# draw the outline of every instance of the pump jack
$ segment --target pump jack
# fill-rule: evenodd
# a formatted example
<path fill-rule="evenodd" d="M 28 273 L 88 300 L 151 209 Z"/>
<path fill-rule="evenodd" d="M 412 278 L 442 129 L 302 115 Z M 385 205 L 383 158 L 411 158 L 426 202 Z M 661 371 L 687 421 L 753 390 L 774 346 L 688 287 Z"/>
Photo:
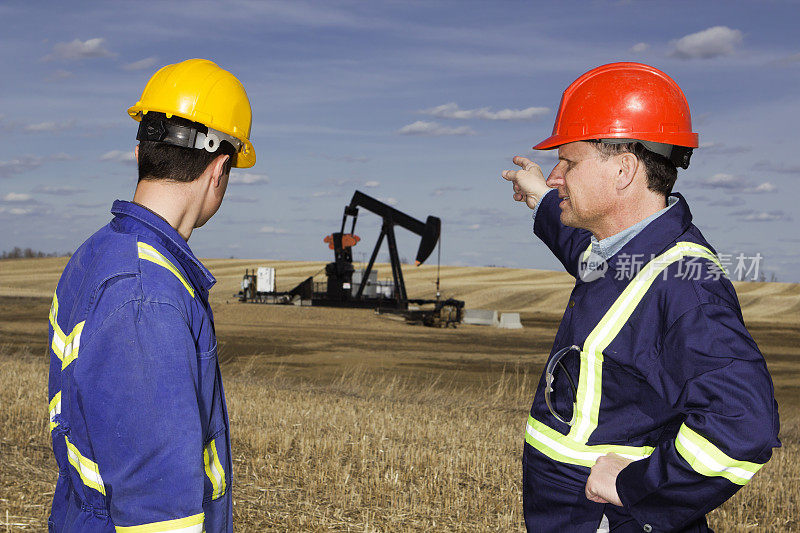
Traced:
<path fill-rule="evenodd" d="M 353 271 L 351 254 L 346 237 L 353 237 L 360 207 L 382 217 L 383 221 L 381 231 L 357 290 L 353 298 L 357 300 L 362 298 L 378 253 L 385 237 L 388 243 L 390 262 L 395 289 L 394 296 L 398 308 L 406 309 L 409 304 L 394 232 L 395 225 L 402 227 L 420 236 L 421 240 L 416 257 L 416 266 L 420 265 L 430 256 L 439 240 L 442 223 L 438 217 L 428 216 L 425 224 L 363 193 L 356 191 L 349 205 L 345 207 L 340 232 L 330 236 L 335 254 L 335 262 L 327 266 L 329 287 L 333 277 L 330 271 L 340 272 L 351 277 Z M 349 217 L 353 217 L 349 234 L 343 234 Z M 351 279 L 342 279 L 343 284 L 349 284 Z"/>
<path fill-rule="evenodd" d="M 263 301 L 269 303 L 301 303 L 316 306 L 355 307 L 374 307 L 383 312 L 401 313 L 409 321 L 435 326 L 456 325 L 463 317 L 464 301 L 450 299 L 440 300 L 438 272 L 437 269 L 436 300 L 416 299 L 408 298 L 395 236 L 395 226 L 399 226 L 421 237 L 415 260 L 417 267 L 425 262 L 440 242 L 441 219 L 429 215 L 424 223 L 384 203 L 357 190 L 344 210 L 340 231 L 327 236 L 324 240 L 334 252 L 334 261 L 326 265 L 327 286 L 324 292 L 314 290 L 313 276 L 309 277 L 287 293 L 257 293 L 250 288 L 239 293 L 240 301 Z M 352 247 L 361 240 L 354 233 L 360 208 L 382 217 L 381 231 L 366 268 L 360 272 L 357 290 L 353 283 Z M 393 282 L 390 296 L 377 292 L 375 287 L 371 285 L 371 275 L 379 251 L 385 238 L 387 242 Z M 344 233 L 349 219 L 351 219 L 350 232 Z M 245 278 L 249 280 L 254 275 L 246 274 Z"/>

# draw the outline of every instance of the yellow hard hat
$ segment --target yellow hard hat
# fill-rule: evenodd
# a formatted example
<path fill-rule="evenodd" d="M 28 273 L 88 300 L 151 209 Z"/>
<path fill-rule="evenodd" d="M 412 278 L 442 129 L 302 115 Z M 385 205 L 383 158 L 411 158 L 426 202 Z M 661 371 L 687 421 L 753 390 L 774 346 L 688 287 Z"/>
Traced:
<path fill-rule="evenodd" d="M 152 76 L 136 104 L 128 109 L 128 114 L 137 121 L 141 121 L 143 115 L 149 112 L 165 113 L 168 118 L 174 115 L 203 125 L 240 141 L 239 149 L 233 165 L 239 168 L 249 168 L 255 164 L 256 156 L 254 149 L 249 139 L 252 117 L 251 106 L 244 88 L 237 78 L 211 61 L 200 59 L 191 59 L 182 62 L 165 66 Z"/>

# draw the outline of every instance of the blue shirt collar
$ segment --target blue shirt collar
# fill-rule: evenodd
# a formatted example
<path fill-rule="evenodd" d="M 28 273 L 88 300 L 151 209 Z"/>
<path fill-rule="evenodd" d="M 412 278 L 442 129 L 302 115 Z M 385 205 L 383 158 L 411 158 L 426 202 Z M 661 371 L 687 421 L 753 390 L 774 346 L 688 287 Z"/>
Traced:
<path fill-rule="evenodd" d="M 656 219 L 665 213 L 679 201 L 679 197 L 670 195 L 667 201 L 668 205 L 663 209 L 655 213 L 633 225 L 612 236 L 599 240 L 592 234 L 591 238 L 592 252 L 597 254 L 606 261 L 615 255 L 629 242 L 647 226 Z"/>
<path fill-rule="evenodd" d="M 647 262 L 652 258 L 662 253 L 686 232 L 692 223 L 692 214 L 686 201 L 681 194 L 675 192 L 670 196 L 677 198 L 668 207 L 654 215 L 653 219 L 648 222 L 633 235 L 628 235 L 628 239 L 621 246 L 616 253 L 607 259 L 607 263 L 610 268 L 616 270 L 620 261 L 631 261 L 634 254 L 642 264 Z"/>
<path fill-rule="evenodd" d="M 179 261 L 195 285 L 208 291 L 217 281 L 210 272 L 194 255 L 188 244 L 178 232 L 164 219 L 145 207 L 129 201 L 117 200 L 112 205 L 111 213 L 119 218 L 130 217 L 148 229 L 159 242 L 163 246 Z"/>

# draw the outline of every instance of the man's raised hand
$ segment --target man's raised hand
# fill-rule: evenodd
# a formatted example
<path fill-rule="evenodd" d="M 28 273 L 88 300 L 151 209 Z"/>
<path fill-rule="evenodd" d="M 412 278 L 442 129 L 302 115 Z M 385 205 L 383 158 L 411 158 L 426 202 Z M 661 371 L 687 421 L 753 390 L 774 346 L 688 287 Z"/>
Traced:
<path fill-rule="evenodd" d="M 534 209 L 536 205 L 541 199 L 550 189 L 547 185 L 540 167 L 532 161 L 522 156 L 515 156 L 512 162 L 522 168 L 519 170 L 505 170 L 500 175 L 505 179 L 512 182 L 513 186 L 513 198 L 517 201 L 525 201 L 529 208 Z"/>

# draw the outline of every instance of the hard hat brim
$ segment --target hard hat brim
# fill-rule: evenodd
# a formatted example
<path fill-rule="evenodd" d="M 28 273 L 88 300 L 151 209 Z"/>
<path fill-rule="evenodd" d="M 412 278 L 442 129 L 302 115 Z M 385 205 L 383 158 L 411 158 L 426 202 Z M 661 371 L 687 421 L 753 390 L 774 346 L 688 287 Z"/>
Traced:
<path fill-rule="evenodd" d="M 248 139 L 244 139 L 242 149 L 237 153 L 235 161 L 233 166 L 236 168 L 249 168 L 254 166 L 256 162 L 256 156 L 255 151 L 251 143 Z"/>
<path fill-rule="evenodd" d="M 559 146 L 573 142 L 581 141 L 596 140 L 601 138 L 608 139 L 618 138 L 623 139 L 632 139 L 655 142 L 663 144 L 668 144 L 690 148 L 697 148 L 699 145 L 699 135 L 695 133 L 656 134 L 650 133 L 618 132 L 620 133 L 609 133 L 586 135 L 569 136 L 556 134 L 549 137 L 532 147 L 534 150 L 548 150 L 558 148 Z"/>

